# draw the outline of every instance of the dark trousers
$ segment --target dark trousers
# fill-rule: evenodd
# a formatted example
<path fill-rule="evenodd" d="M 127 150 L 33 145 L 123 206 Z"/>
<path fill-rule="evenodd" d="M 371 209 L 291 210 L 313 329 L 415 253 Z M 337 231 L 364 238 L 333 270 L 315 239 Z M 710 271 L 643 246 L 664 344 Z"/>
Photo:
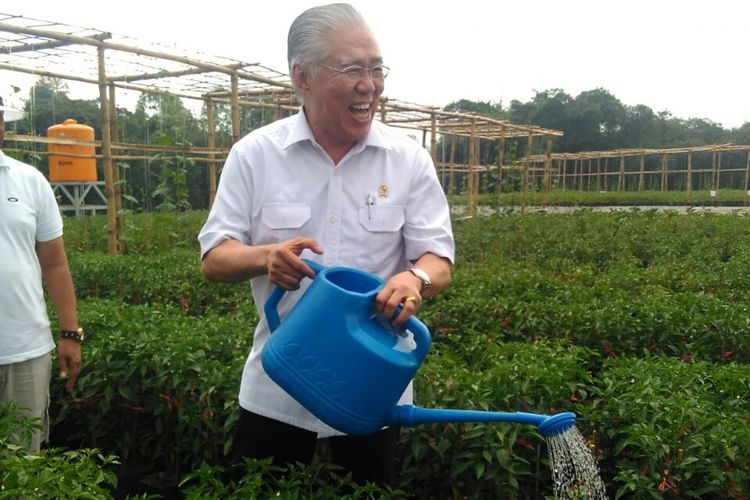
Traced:
<path fill-rule="evenodd" d="M 281 465 L 298 462 L 309 464 L 314 456 L 318 434 L 259 415 L 240 408 L 240 414 L 235 433 L 230 460 L 233 465 L 241 464 L 243 458 L 263 459 L 272 457 L 274 464 Z M 367 482 L 393 486 L 396 478 L 395 467 L 395 452 L 401 427 L 390 427 L 366 436 L 337 436 L 329 438 L 329 445 L 332 463 L 342 466 L 352 473 L 352 479 L 359 484 Z M 233 477 L 237 479 L 237 472 L 241 477 L 241 471 L 234 470 Z"/>

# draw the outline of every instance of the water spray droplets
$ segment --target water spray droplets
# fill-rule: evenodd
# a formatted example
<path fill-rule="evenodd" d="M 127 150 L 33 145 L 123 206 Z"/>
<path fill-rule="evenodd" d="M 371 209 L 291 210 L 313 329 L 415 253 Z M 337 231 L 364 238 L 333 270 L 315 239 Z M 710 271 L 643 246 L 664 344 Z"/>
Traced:
<path fill-rule="evenodd" d="M 605 486 L 599 474 L 598 465 L 587 446 L 583 437 L 575 426 L 571 427 L 558 435 L 547 436 L 547 440 L 554 487 L 554 496 L 558 499 L 607 499 Z"/>

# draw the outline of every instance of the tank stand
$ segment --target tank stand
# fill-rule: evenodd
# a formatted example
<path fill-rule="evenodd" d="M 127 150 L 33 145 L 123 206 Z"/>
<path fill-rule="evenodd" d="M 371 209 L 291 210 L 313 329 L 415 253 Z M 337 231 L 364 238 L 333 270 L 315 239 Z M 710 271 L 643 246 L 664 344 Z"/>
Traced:
<path fill-rule="evenodd" d="M 65 215 L 77 215 L 88 214 L 95 215 L 97 210 L 106 212 L 107 206 L 107 200 L 102 190 L 105 183 L 102 181 L 93 181 L 89 182 L 52 182 L 50 183 L 57 198 L 60 209 Z"/>

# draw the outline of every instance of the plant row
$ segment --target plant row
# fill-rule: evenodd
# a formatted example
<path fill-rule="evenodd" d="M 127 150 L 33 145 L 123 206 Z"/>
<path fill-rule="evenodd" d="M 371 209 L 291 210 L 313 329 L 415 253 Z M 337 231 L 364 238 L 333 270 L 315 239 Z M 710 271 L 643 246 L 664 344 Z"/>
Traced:
<path fill-rule="evenodd" d="M 416 378 L 417 404 L 428 407 L 552 413 L 572 410 L 579 415 L 578 425 L 599 457 L 603 475 L 614 495 L 648 496 L 664 485 L 686 497 L 747 495 L 750 478 L 750 421 L 750 366 L 733 363 L 718 364 L 658 356 L 605 359 L 595 351 L 559 341 L 500 342 L 493 331 L 436 335 L 432 352 Z M 241 370 L 249 347 L 252 326 L 232 316 L 188 317 L 180 310 L 127 305 L 113 301 L 90 299 L 81 301 L 81 316 L 92 332 L 84 345 L 86 365 L 72 398 L 64 393 L 61 381 L 54 381 L 55 444 L 69 448 L 96 448 L 119 457 L 122 467 L 161 472 L 162 481 L 177 481 L 206 463 L 218 468 L 199 481 L 203 492 L 221 487 L 219 467 L 231 440 L 231 427 L 237 416 L 236 397 Z M 455 493 L 463 497 L 494 496 L 528 498 L 549 494 L 551 487 L 545 442 L 533 427 L 500 423 L 496 424 L 425 424 L 403 431 L 398 453 L 403 471 L 399 488 L 411 496 L 444 497 Z M 185 488 L 195 487 L 195 482 L 187 481 Z"/>

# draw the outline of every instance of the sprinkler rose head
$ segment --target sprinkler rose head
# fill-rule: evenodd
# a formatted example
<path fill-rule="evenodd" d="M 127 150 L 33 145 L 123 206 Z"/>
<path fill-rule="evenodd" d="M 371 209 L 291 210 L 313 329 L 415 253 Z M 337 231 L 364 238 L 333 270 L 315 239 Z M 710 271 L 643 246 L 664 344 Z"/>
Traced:
<path fill-rule="evenodd" d="M 563 433 L 575 425 L 576 421 L 576 415 L 571 412 L 563 412 L 547 417 L 538 427 L 540 433 L 546 437 L 548 436 L 552 436 Z"/>

